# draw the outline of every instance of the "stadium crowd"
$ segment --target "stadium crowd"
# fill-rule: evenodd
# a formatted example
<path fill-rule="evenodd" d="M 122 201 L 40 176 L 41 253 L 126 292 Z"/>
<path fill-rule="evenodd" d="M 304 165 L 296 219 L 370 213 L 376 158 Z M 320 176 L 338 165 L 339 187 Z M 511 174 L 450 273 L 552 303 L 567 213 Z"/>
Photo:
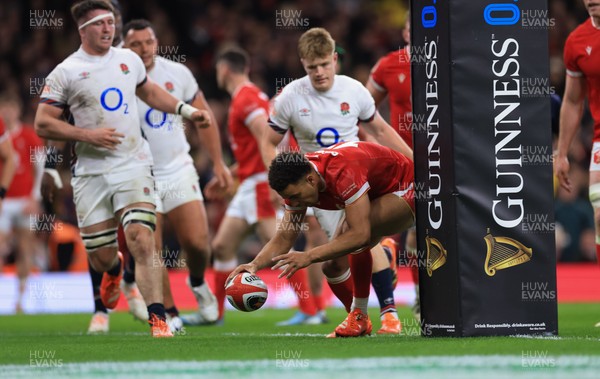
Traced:
<path fill-rule="evenodd" d="M 300 35 L 309 28 L 319 26 L 327 28 L 343 51 L 341 72 L 366 84 L 371 68 L 380 57 L 404 45 L 401 32 L 408 9 L 408 3 L 385 0 L 368 1 L 364 0 L 294 1 L 263 0 L 250 2 L 210 0 L 204 1 L 174 0 L 167 3 L 156 0 L 128 0 L 120 3 L 124 21 L 143 17 L 151 21 L 160 37 L 158 55 L 184 64 L 192 71 L 211 108 L 220 127 L 222 149 L 227 163 L 234 163 L 227 137 L 226 123 L 229 96 L 217 87 L 214 63 L 219 50 L 235 44 L 248 51 L 251 58 L 250 79 L 271 97 L 292 81 L 305 75 L 295 48 Z M 46 76 L 60 62 L 78 48 L 80 42 L 76 27 L 69 13 L 70 2 L 46 0 L 0 2 L 0 93 L 20 100 L 22 104 L 22 122 L 32 124 Z M 559 260 L 567 262 L 595 261 L 595 249 L 593 213 L 587 198 L 588 169 L 593 121 L 586 111 L 579 134 L 571 146 L 572 180 L 576 190 L 569 193 L 556 187 L 557 253 Z M 563 95 L 565 82 L 565 67 L 563 63 L 563 47 L 568 34 L 588 16 L 582 1 L 549 0 L 549 18 L 555 22 L 549 29 L 550 89 L 557 95 Z M 69 156 L 65 156 L 60 171 L 66 187 L 58 201 L 57 215 L 60 219 L 76 225 L 74 207 L 69 182 Z M 191 153 L 203 187 L 210 179 L 212 174 L 208 154 L 201 149 L 196 136 L 191 136 Z M 210 235 L 214 235 L 227 207 L 224 201 L 207 201 Z M 166 223 L 164 244 L 173 250 L 179 249 L 174 233 Z M 249 239 L 243 249 L 250 258 L 261 248 L 258 240 Z M 48 264 L 42 258 L 41 269 L 48 269 Z M 557 123 L 552 129 L 556 137 L 558 130 Z"/>

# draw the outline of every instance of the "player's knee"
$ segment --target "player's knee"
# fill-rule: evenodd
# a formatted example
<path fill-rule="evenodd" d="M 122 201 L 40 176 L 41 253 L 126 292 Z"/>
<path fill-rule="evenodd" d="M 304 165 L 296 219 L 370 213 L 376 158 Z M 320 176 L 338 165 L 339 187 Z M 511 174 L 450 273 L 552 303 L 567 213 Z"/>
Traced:
<path fill-rule="evenodd" d="M 145 234 L 138 231 L 143 228 L 147 229 L 150 235 L 156 230 L 156 215 L 154 209 L 136 207 L 125 210 L 121 216 L 121 223 L 126 235 L 131 232 L 135 231 L 136 234 Z"/>
<path fill-rule="evenodd" d="M 194 255 L 195 256 L 209 256 L 210 252 L 210 247 L 207 236 L 199 235 L 191 236 L 187 236 L 183 237 L 180 241 L 181 246 L 185 251 Z"/>
<path fill-rule="evenodd" d="M 106 249 L 100 249 L 95 252 L 89 255 L 89 261 L 92 267 L 98 272 L 105 272 L 109 270 L 114 266 L 115 262 L 114 260 L 115 258 L 114 252 L 110 251 L 110 252 Z"/>
<path fill-rule="evenodd" d="M 214 240 L 211 246 L 212 254 L 213 255 L 215 259 L 222 261 L 228 260 L 232 258 L 233 258 L 231 253 L 230 255 L 228 251 L 227 245 L 224 241 L 218 240 Z"/>

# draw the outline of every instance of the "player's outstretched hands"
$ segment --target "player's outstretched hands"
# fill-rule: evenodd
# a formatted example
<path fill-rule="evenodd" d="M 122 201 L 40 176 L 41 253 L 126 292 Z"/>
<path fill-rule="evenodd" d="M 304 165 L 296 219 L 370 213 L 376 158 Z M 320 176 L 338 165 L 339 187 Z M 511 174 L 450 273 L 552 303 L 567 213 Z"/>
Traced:
<path fill-rule="evenodd" d="M 256 274 L 257 268 L 253 263 L 247 263 L 249 264 L 244 264 L 240 265 L 233 271 L 232 271 L 228 277 L 225 282 L 225 286 L 238 274 L 242 272 L 247 272 L 251 274 Z"/>
<path fill-rule="evenodd" d="M 101 127 L 103 128 L 91 129 L 89 132 L 89 143 L 93 144 L 93 145 L 106 148 L 110 150 L 116 150 L 116 146 L 121 143 L 121 141 L 125 136 L 124 134 L 117 132 L 115 128 L 111 128 Z"/>
<path fill-rule="evenodd" d="M 198 110 L 194 112 L 193 112 L 191 116 L 191 119 L 198 128 L 206 128 L 210 126 L 211 124 L 211 120 L 209 112 L 205 110 Z"/>
<path fill-rule="evenodd" d="M 555 159 L 554 168 L 555 174 L 559 181 L 560 186 L 569 192 L 571 191 L 572 187 L 571 182 L 569 178 L 570 165 L 569 161 L 567 157 L 560 157 L 556 156 Z"/>
<path fill-rule="evenodd" d="M 286 254 L 280 255 L 276 257 L 272 258 L 272 261 L 277 263 L 271 268 L 274 270 L 281 268 L 283 269 L 278 278 L 282 278 L 285 277 L 289 279 L 296 271 L 303 268 L 308 266 L 312 263 L 307 253 L 301 252 L 293 251 Z"/>

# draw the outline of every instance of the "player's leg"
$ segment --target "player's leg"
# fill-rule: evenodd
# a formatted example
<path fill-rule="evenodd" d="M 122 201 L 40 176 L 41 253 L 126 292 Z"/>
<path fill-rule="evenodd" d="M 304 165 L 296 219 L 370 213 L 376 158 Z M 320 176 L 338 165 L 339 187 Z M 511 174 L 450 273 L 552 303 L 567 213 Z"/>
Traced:
<path fill-rule="evenodd" d="M 353 282 L 349 265 L 348 256 L 344 256 L 324 262 L 322 265 L 322 270 L 328 285 L 334 294 L 343 304 L 347 312 L 350 312 L 352 303 L 353 291 Z M 314 214 L 321 228 L 326 234 L 328 240 L 331 240 L 336 234 L 340 232 L 343 222 L 345 216 L 343 211 L 329 211 L 313 208 Z M 311 224 L 309 228 L 314 227 Z"/>
<path fill-rule="evenodd" d="M 399 319 L 394 299 L 394 280 L 395 274 L 392 270 L 392 266 L 388 257 L 381 244 L 378 244 L 371 249 L 373 262 L 373 272 L 371 277 L 371 281 L 380 306 L 380 313 L 381 327 L 377 333 L 380 334 L 399 334 L 401 331 L 401 323 Z"/>
<path fill-rule="evenodd" d="M 351 312 L 343 323 L 336 328 L 335 333 L 338 336 L 352 337 L 364 335 L 370 333 L 370 323 L 366 310 L 368 298 L 368 280 L 365 273 L 365 269 L 372 269 L 371 255 L 364 255 L 370 249 L 363 249 L 357 253 L 351 253 L 349 259 L 354 283 L 353 292 L 354 296 Z M 394 234 L 410 228 L 414 223 L 414 211 L 401 194 L 387 194 L 371 202 L 370 222 L 371 226 L 371 245 L 375 245 L 385 236 Z M 343 224 L 342 234 L 347 225 Z"/>
<path fill-rule="evenodd" d="M 223 321 L 224 315 L 225 287 L 227 276 L 238 266 L 237 251 L 243 239 L 249 231 L 249 224 L 243 218 L 226 215 L 222 221 L 216 234 L 212 242 L 212 252 L 214 259 L 213 263 L 214 275 L 214 291 L 217 301 L 219 314 L 218 319 Z M 187 317 L 183 320 L 188 323 Z"/>
<path fill-rule="evenodd" d="M 198 303 L 198 314 L 203 319 L 205 323 L 213 323 L 217 321 L 219 314 L 218 304 L 216 298 L 205 280 L 205 272 L 210 260 L 210 251 L 208 235 L 208 224 L 206 212 L 202 201 L 195 200 L 178 206 L 168 212 L 168 217 L 176 233 L 180 245 L 186 253 L 186 263 L 189 270 L 189 276 L 187 280 L 188 285 L 192 291 Z"/>
<path fill-rule="evenodd" d="M 17 240 L 16 269 L 19 282 L 19 289 L 16 307 L 17 312 L 22 312 L 22 301 L 27 286 L 27 282 L 33 263 L 33 255 L 35 251 L 35 245 L 36 239 L 31 229 L 27 227 L 26 229 L 20 225 L 14 229 L 14 234 Z M 28 214 L 26 218 L 30 218 Z"/>
<path fill-rule="evenodd" d="M 154 264 L 161 266 L 163 289 L 163 294 L 167 325 L 173 333 L 181 331 L 183 326 L 183 322 L 179 316 L 179 312 L 175 304 L 171 288 L 168 270 L 166 265 L 163 260 L 163 255 L 161 252 L 163 248 L 163 236 L 164 216 L 161 205 L 162 203 L 160 199 L 157 199 L 157 218 L 156 229 L 154 234 L 155 240 Z"/>
<path fill-rule="evenodd" d="M 4 261 L 11 253 L 13 241 L 13 224 L 15 224 L 15 220 L 18 216 L 20 206 L 16 200 L 10 198 L 3 200 L 2 209 L 0 209 L 0 272 L 1 274 Z M 21 285 L 20 281 L 18 284 L 18 292 Z M 18 300 L 15 308 L 19 302 Z"/>
<path fill-rule="evenodd" d="M 124 267 L 122 279 L 120 282 L 120 289 L 123 293 L 127 301 L 130 313 L 137 319 L 143 322 L 148 322 L 148 314 L 145 302 L 139 290 L 135 281 L 135 260 L 127 245 L 126 238 L 122 226 L 119 224 L 118 233 L 118 250 L 122 253 L 124 261 Z"/>
<path fill-rule="evenodd" d="M 592 206 L 594 210 L 594 218 L 596 238 L 596 247 L 597 261 L 600 262 L 600 164 L 595 163 L 593 159 L 592 159 L 590 164 L 589 191 L 589 198 Z M 597 143 L 594 143 L 594 150 L 593 152 L 600 148 Z M 595 324 L 596 327 L 600 327 L 600 322 Z M 592 153 L 592 157 L 595 155 Z"/>
<path fill-rule="evenodd" d="M 88 271 L 90 276 L 92 287 L 94 303 L 94 312 L 88 328 L 88 334 L 103 333 L 107 333 L 109 330 L 109 318 L 108 311 L 101 298 L 100 292 L 100 288 L 102 281 L 103 273 L 96 271 L 93 267 L 88 257 Z"/>
<path fill-rule="evenodd" d="M 122 261 L 118 256 L 117 251 L 117 229 L 115 220 L 110 219 L 92 225 L 80 227 L 80 232 L 85 246 L 88 253 L 89 262 L 94 271 L 101 273 L 108 273 L 114 276 L 120 276 Z"/>
<path fill-rule="evenodd" d="M 112 202 L 116 217 L 122 226 L 126 239 L 126 244 L 135 260 L 136 282 L 141 293 L 146 303 L 151 327 L 151 332 L 154 337 L 169 337 L 173 336 L 166 322 L 166 315 L 163 300 L 162 265 L 155 262 L 155 246 L 154 232 L 156 225 L 154 178 L 149 167 L 124 171 L 107 175 L 106 179 L 113 191 Z"/>

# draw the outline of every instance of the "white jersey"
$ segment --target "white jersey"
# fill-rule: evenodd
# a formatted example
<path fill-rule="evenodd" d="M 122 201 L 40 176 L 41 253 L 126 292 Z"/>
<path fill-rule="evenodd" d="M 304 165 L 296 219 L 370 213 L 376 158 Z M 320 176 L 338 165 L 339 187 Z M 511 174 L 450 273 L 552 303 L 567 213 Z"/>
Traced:
<path fill-rule="evenodd" d="M 72 170 L 73 176 L 98 175 L 143 166 L 152 166 L 152 158 L 147 141 L 142 137 L 137 108 L 136 88 L 146 82 L 146 72 L 142 60 L 131 50 L 112 48 L 103 56 L 93 56 L 88 54 L 81 48 L 67 58 L 52 71 L 47 78 L 40 102 L 68 109 L 72 115 L 76 128 L 95 129 L 103 127 L 114 128 L 125 136 L 113 151 L 109 149 L 82 142 L 76 142 L 74 148 L 75 155 Z"/>
<path fill-rule="evenodd" d="M 167 114 L 152 108 L 138 98 L 138 109 L 140 121 L 145 136 L 149 142 L 154 162 L 153 172 L 157 179 L 177 172 L 187 165 L 194 164 L 189 154 L 190 148 L 185 135 L 182 116 L 172 114 Z M 148 72 L 148 76 L 159 85 L 165 89 L 178 99 L 189 103 L 193 100 L 199 88 L 193 75 L 185 65 L 157 56 L 154 67 Z"/>
<path fill-rule="evenodd" d="M 274 100 L 271 109 L 269 124 L 278 133 L 283 134 L 289 129 L 296 139 L 300 148 L 303 153 L 313 152 L 343 141 L 358 141 L 358 121 L 370 121 L 374 117 L 376 110 L 374 100 L 363 84 L 349 77 L 336 74 L 332 88 L 325 92 L 321 92 L 314 89 L 308 76 L 296 80 L 287 85 Z"/>

